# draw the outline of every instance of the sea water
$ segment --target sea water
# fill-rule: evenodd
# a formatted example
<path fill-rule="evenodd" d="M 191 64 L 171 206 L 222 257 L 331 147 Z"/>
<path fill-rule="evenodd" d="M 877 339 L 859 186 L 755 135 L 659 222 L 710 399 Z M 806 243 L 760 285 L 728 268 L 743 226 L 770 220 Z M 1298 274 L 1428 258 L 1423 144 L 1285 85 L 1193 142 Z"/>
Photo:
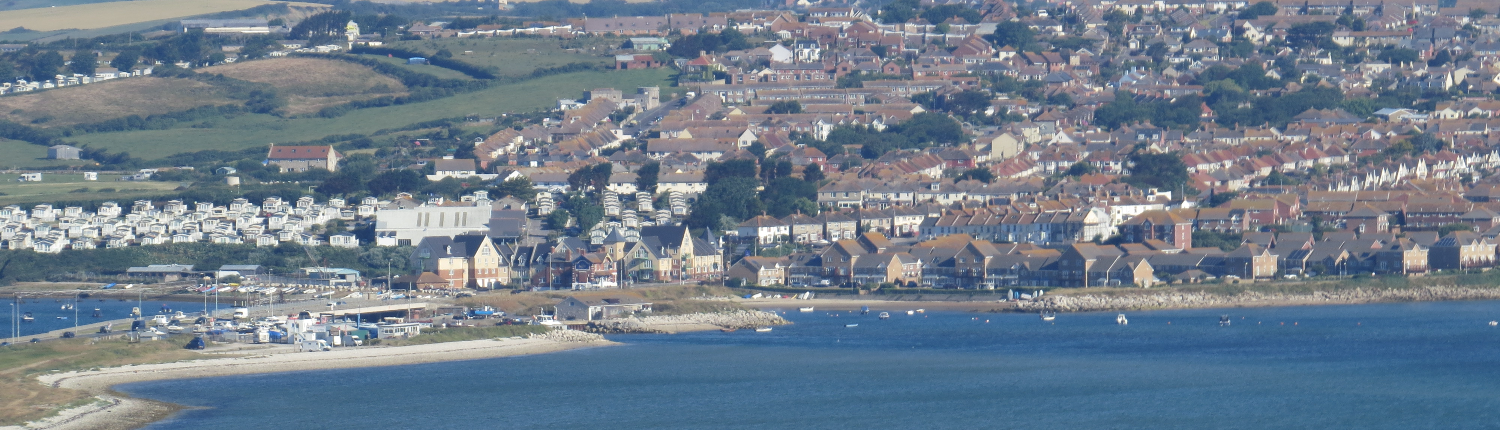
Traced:
<path fill-rule="evenodd" d="M 150 382 L 120 386 L 128 394 L 196 407 L 150 427 L 162 429 L 367 428 L 1062 428 L 1494 428 L 1500 422 L 1500 328 L 1486 324 L 1500 317 L 1500 301 L 1128 312 L 1129 325 L 1116 325 L 1116 313 L 1062 314 L 1049 323 L 1034 315 L 933 312 L 906 315 L 905 309 L 892 309 L 889 321 L 852 312 L 785 313 L 795 323 L 764 334 L 751 331 L 609 336 L 624 345 L 531 356 L 431 364 Z M 1221 327 L 1224 313 L 1233 324 Z"/>
<path fill-rule="evenodd" d="M 0 337 L 8 341 L 14 327 L 14 321 L 26 312 L 33 313 L 34 322 L 20 322 L 22 340 L 29 340 L 29 336 L 56 330 L 71 328 L 77 325 L 87 325 L 110 320 L 129 318 L 133 308 L 141 306 L 143 314 L 149 317 L 158 313 L 166 308 L 192 315 L 203 310 L 203 302 L 148 300 L 139 302 L 133 298 L 122 301 L 118 298 L 91 297 L 78 299 L 76 309 L 62 309 L 62 305 L 74 303 L 74 297 L 24 297 L 19 300 L 11 298 L 0 299 Z M 117 324 L 115 330 L 129 329 L 129 324 Z M 100 309 L 101 318 L 91 317 L 95 308 Z M 211 309 L 214 304 L 210 300 L 208 305 Z"/>

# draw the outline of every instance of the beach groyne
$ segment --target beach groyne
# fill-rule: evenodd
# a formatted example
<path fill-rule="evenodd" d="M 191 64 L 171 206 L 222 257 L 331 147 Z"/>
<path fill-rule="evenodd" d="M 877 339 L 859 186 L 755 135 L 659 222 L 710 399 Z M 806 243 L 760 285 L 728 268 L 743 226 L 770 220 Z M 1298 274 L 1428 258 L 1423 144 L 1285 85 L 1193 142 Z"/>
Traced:
<path fill-rule="evenodd" d="M 1161 291 L 1132 294 L 1104 295 L 1087 294 L 1077 295 L 1058 294 L 1043 296 L 1040 300 L 1017 303 L 1016 310 L 1022 312 L 1074 312 L 1163 309 L 1274 306 L 1324 304 L 1345 304 L 1393 302 L 1472 300 L 1500 300 L 1500 289 L 1448 286 L 1430 286 L 1413 288 L 1369 289 L 1359 288 L 1346 290 L 1313 292 L 1304 294 L 1247 292 L 1230 295 L 1202 292 Z"/>
<path fill-rule="evenodd" d="M 772 312 L 748 310 L 716 313 L 700 313 L 680 315 L 636 317 L 591 322 L 584 330 L 595 333 L 670 333 L 722 329 L 749 329 L 779 325 L 790 324 L 787 320 Z"/>

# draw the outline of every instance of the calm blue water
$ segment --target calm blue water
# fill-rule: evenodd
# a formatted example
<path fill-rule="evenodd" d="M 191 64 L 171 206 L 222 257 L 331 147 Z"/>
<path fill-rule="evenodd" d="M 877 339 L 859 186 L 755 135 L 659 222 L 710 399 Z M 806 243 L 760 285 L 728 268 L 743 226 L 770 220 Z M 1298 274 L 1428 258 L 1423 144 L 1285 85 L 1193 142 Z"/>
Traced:
<path fill-rule="evenodd" d="M 1500 317 L 1500 301 L 1144 312 L 1130 313 L 1130 326 L 1116 326 L 1113 313 L 1063 314 L 1052 324 L 1033 316 L 959 313 L 896 314 L 887 322 L 868 316 L 787 313 L 798 324 L 765 332 L 613 336 L 627 345 L 534 356 L 406 366 L 141 383 L 119 387 L 132 395 L 197 406 L 152 429 L 258 429 L 296 425 L 303 428 L 872 428 L 1493 428 L 1500 424 L 1500 332 L 1486 323 Z M 1218 327 L 1219 314 L 1230 313 L 1235 325 Z"/>
<path fill-rule="evenodd" d="M 75 310 L 61 310 L 63 303 L 73 303 L 73 298 L 43 298 L 29 297 L 23 298 L 16 315 L 26 312 L 32 312 L 35 322 L 20 324 L 22 337 L 56 330 L 74 327 Z M 79 300 L 77 306 L 77 325 L 85 325 L 107 320 L 129 318 L 131 309 L 139 305 L 134 298 L 123 302 L 116 298 L 104 298 L 93 297 Z M 203 310 L 202 302 L 190 302 L 147 300 L 139 304 L 146 315 L 154 315 L 160 311 L 163 304 L 189 314 Z M 12 310 L 17 302 L 13 298 L 0 299 L 0 338 L 7 338 L 12 334 Z M 91 318 L 94 308 L 100 308 L 102 318 Z M 229 306 L 221 304 L 221 308 Z"/>

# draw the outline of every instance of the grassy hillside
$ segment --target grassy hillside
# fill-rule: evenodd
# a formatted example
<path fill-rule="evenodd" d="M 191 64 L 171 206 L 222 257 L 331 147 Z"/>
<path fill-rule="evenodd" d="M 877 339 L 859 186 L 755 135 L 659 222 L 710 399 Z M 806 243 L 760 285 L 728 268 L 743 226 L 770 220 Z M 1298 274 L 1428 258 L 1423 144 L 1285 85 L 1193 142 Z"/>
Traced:
<path fill-rule="evenodd" d="M 538 68 L 552 67 L 575 63 L 613 64 L 612 58 L 602 55 L 612 49 L 618 47 L 625 39 L 605 38 L 593 38 L 567 41 L 551 38 L 518 38 L 497 37 L 493 38 L 471 38 L 465 39 L 451 38 L 396 42 L 390 46 L 394 48 L 422 52 L 436 52 L 445 48 L 454 55 L 453 59 L 480 66 L 494 68 L 497 75 L 522 75 Z M 564 44 L 576 45 L 576 48 L 563 48 Z"/>
<path fill-rule="evenodd" d="M 18 140 L 0 139 L 0 169 L 16 169 L 39 168 L 79 165 L 92 163 L 84 160 L 55 160 L 45 159 L 48 148 Z"/>
<path fill-rule="evenodd" d="M 143 116 L 184 110 L 201 106 L 240 103 L 228 98 L 224 90 L 202 82 L 186 79 L 166 79 L 147 77 L 132 77 L 73 87 L 38 91 L 31 93 L 0 97 L 0 119 L 42 127 L 64 126 L 99 121 L 131 115 Z"/>
<path fill-rule="evenodd" d="M 80 143 L 117 152 L 129 152 L 134 158 L 153 159 L 179 153 L 206 150 L 236 150 L 276 143 L 308 141 L 332 135 L 363 134 L 437 119 L 470 116 L 492 117 L 511 112 L 523 112 L 552 107 L 558 98 L 579 98 L 584 90 L 602 87 L 616 87 L 628 92 L 639 86 L 669 86 L 670 69 L 645 69 L 641 70 L 584 72 L 556 75 L 421 103 L 356 110 L 336 118 L 279 118 L 268 115 L 244 115 L 233 118 L 198 122 L 194 126 L 169 129 L 90 134 L 69 138 Z"/>
<path fill-rule="evenodd" d="M 287 100 L 286 112 L 292 115 L 315 113 L 320 109 L 354 100 L 359 100 L 382 96 L 402 96 L 407 94 L 407 88 L 397 79 L 381 74 L 361 65 L 341 61 L 307 57 L 285 57 L 210 67 L 198 70 L 199 73 L 220 74 L 240 80 L 270 84 Z"/>
<path fill-rule="evenodd" d="M 99 174 L 99 181 L 84 181 L 82 174 L 62 174 L 44 173 L 42 182 L 16 182 L 16 175 L 0 176 L 0 205 L 55 200 L 76 200 L 116 199 L 122 202 L 132 201 L 139 198 L 163 195 L 175 189 L 182 184 L 171 182 L 125 182 L 117 181 L 121 174 Z"/>
<path fill-rule="evenodd" d="M 382 55 L 366 55 L 357 55 L 362 58 L 369 58 L 395 65 L 401 66 L 411 71 L 431 75 L 436 78 L 443 79 L 471 80 L 473 78 L 461 72 L 436 66 L 426 65 L 407 65 L 407 58 L 402 58 L 390 57 Z"/>
<path fill-rule="evenodd" d="M 123 25 L 135 23 L 246 9 L 272 3 L 261 0 L 138 0 L 27 9 L 10 11 L 0 15 L 0 29 L 10 29 L 21 27 L 37 31 L 50 31 L 64 29 L 90 29 Z"/>

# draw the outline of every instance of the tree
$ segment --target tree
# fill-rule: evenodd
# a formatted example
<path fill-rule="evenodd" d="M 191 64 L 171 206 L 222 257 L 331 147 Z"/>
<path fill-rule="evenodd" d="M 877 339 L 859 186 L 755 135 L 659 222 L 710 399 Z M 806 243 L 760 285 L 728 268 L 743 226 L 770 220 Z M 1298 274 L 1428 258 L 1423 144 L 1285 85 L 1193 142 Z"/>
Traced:
<path fill-rule="evenodd" d="M 1070 166 L 1065 175 L 1076 177 L 1095 173 L 1097 172 L 1097 168 L 1091 164 L 1084 162 L 1078 162 Z"/>
<path fill-rule="evenodd" d="M 909 142 L 916 144 L 936 143 L 941 144 L 954 144 L 964 139 L 964 133 L 962 127 L 957 121 L 945 114 L 930 112 L 924 112 L 915 115 L 910 119 L 890 128 L 896 132 L 906 137 Z"/>
<path fill-rule="evenodd" d="M 570 218 L 569 214 L 566 210 L 556 209 L 547 215 L 546 220 L 549 229 L 560 231 L 565 229 Z"/>
<path fill-rule="evenodd" d="M 959 176 L 955 178 L 954 182 L 956 183 L 963 180 L 975 180 L 987 183 L 993 182 L 995 178 L 992 172 L 985 168 L 973 168 L 964 172 Z"/>
<path fill-rule="evenodd" d="M 81 75 L 93 77 L 98 60 L 97 54 L 92 51 L 77 51 L 70 59 L 69 67 L 68 68 L 71 73 Z"/>
<path fill-rule="evenodd" d="M 803 171 L 803 179 L 806 181 L 815 183 L 819 182 L 825 178 L 824 174 L 820 165 L 815 163 L 813 163 L 806 166 Z"/>
<path fill-rule="evenodd" d="M 1412 146 L 1412 150 L 1416 152 L 1439 152 L 1447 146 L 1447 142 L 1437 137 L 1432 132 L 1424 132 L 1410 138 L 1409 142 Z"/>
<path fill-rule="evenodd" d="M 420 173 L 412 170 L 402 169 L 383 172 L 370 179 L 365 186 L 373 195 L 386 195 L 398 192 L 416 192 L 427 186 L 431 182 Z"/>
<path fill-rule="evenodd" d="M 537 193 L 533 183 L 528 177 L 522 176 L 506 180 L 497 185 L 493 190 L 497 198 L 507 196 L 511 196 L 524 201 L 530 201 L 536 197 Z"/>
<path fill-rule="evenodd" d="M 569 175 L 568 181 L 574 190 L 585 191 L 591 188 L 594 190 L 603 190 L 607 187 L 609 178 L 612 174 L 613 165 L 607 162 L 577 169 Z"/>
<path fill-rule="evenodd" d="M 993 33 L 984 37 L 998 47 L 1010 46 L 1023 51 L 1034 43 L 1035 32 L 1028 26 L 1024 23 L 1017 21 L 1005 21 L 997 25 Z"/>
<path fill-rule="evenodd" d="M 711 186 L 723 180 L 731 178 L 748 178 L 753 179 L 757 177 L 757 167 L 755 161 L 743 159 L 737 159 L 720 162 L 715 162 L 709 163 L 705 171 L 705 182 Z"/>
<path fill-rule="evenodd" d="M 110 62 L 110 65 L 118 70 L 127 71 L 131 70 L 139 61 L 140 51 L 137 49 L 126 49 L 117 54 Z"/>
<path fill-rule="evenodd" d="M 817 215 L 817 205 L 811 202 L 817 198 L 817 183 L 810 182 L 789 177 L 781 177 L 767 182 L 759 197 L 762 202 L 768 215 L 779 218 L 797 212 L 810 215 Z"/>
<path fill-rule="evenodd" d="M 755 193 L 759 183 L 754 177 L 734 177 L 726 177 L 716 182 L 712 182 L 693 205 L 686 223 L 693 228 L 718 228 L 722 217 L 728 217 L 739 220 L 747 219 L 765 211 L 765 206 Z"/>
<path fill-rule="evenodd" d="M 636 184 L 638 190 L 654 194 L 656 188 L 659 180 L 660 166 L 660 162 L 651 162 L 644 165 L 636 172 L 637 176 Z"/>
<path fill-rule="evenodd" d="M 797 114 L 802 112 L 802 107 L 798 101 L 794 100 L 786 100 L 784 101 L 778 101 L 772 104 L 767 108 L 766 113 L 771 114 Z"/>
<path fill-rule="evenodd" d="M 1261 16 L 1266 16 L 1275 15 L 1279 9 L 1272 3 L 1267 1 L 1261 1 L 1241 11 L 1239 15 L 1239 19 L 1251 20 L 1259 18 Z"/>
<path fill-rule="evenodd" d="M 762 179 L 768 182 L 774 179 L 790 176 L 793 170 L 792 164 L 788 161 L 783 159 L 779 160 L 768 160 L 760 165 L 760 175 Z"/>
<path fill-rule="evenodd" d="M 44 81 L 54 79 L 58 72 L 64 65 L 63 57 L 56 51 L 47 51 L 34 56 L 30 59 L 28 76 L 34 81 Z"/>
<path fill-rule="evenodd" d="M 919 4 L 917 0 L 896 0 L 881 7 L 879 16 L 881 23 L 891 24 L 904 23 L 916 17 Z"/>
<path fill-rule="evenodd" d="M 1476 21 L 1483 18 L 1488 14 L 1484 9 L 1474 8 L 1469 11 L 1468 15 L 1470 19 Z"/>
<path fill-rule="evenodd" d="M 1431 67 L 1440 67 L 1450 62 L 1453 58 L 1449 51 L 1445 50 L 1441 50 L 1436 53 L 1433 58 L 1426 63 Z"/>
<path fill-rule="evenodd" d="M 1217 207 L 1225 204 L 1237 198 L 1240 194 L 1239 192 L 1231 191 L 1227 191 L 1223 192 L 1214 192 L 1209 199 L 1208 204 L 1211 207 Z"/>
<path fill-rule="evenodd" d="M 1143 151 L 1137 151 L 1128 157 L 1130 173 L 1124 180 L 1129 183 L 1143 188 L 1147 186 L 1166 189 L 1177 189 L 1186 185 L 1189 179 L 1186 167 L 1177 153 L 1154 154 Z"/>

